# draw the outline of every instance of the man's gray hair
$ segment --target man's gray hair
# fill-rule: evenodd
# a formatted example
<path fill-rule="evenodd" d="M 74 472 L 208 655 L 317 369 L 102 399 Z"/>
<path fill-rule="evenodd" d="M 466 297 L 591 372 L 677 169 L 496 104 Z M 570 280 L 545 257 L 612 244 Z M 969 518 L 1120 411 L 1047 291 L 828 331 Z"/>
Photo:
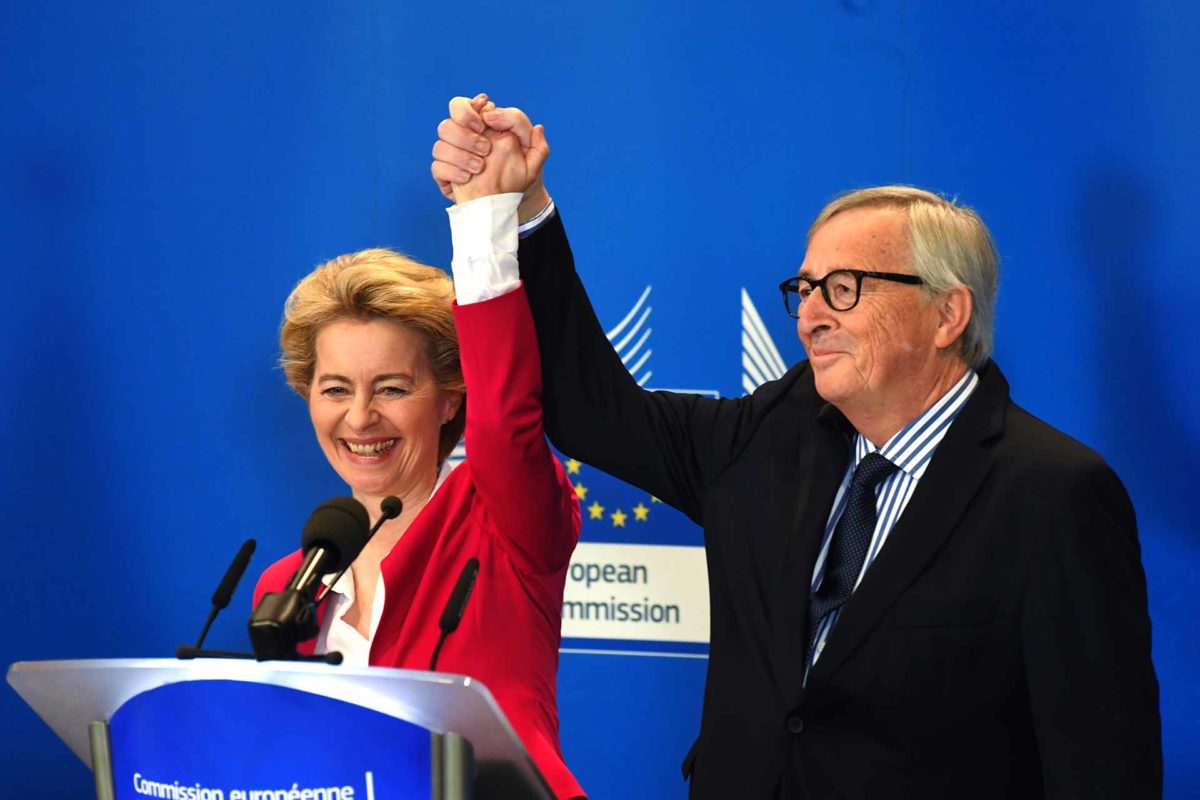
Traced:
<path fill-rule="evenodd" d="M 981 368 L 992 353 L 995 304 L 999 278 L 999 258 L 989 231 L 975 211 L 931 192 L 908 186 L 894 185 L 855 190 L 837 197 L 822 210 L 809 228 L 808 239 L 810 243 L 815 232 L 835 215 L 855 208 L 890 207 L 902 209 L 906 212 L 913 269 L 924 282 L 930 297 L 960 284 L 971 292 L 973 303 L 972 315 L 962 336 L 962 353 L 964 360 L 974 368 Z"/>

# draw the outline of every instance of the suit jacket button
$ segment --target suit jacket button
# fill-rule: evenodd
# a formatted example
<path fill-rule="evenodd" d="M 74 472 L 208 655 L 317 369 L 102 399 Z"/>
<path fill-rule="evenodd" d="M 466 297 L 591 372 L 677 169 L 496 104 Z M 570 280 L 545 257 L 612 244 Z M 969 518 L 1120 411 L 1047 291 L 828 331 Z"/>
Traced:
<path fill-rule="evenodd" d="M 800 734 L 804 729 L 804 720 L 798 716 L 793 715 L 788 717 L 787 722 L 787 729 L 794 734 Z"/>

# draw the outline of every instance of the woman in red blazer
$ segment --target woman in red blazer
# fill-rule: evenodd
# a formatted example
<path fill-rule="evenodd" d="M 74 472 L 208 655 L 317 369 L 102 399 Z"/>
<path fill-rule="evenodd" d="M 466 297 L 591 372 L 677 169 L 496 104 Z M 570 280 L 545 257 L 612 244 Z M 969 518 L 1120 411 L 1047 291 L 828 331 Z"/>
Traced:
<path fill-rule="evenodd" d="M 478 580 L 459 629 L 444 642 L 437 669 L 476 677 L 491 690 L 558 799 L 582 797 L 583 791 L 564 763 L 558 737 L 556 677 L 564 579 L 581 527 L 578 499 L 543 435 L 540 368 L 535 334 L 523 289 L 466 306 L 454 306 L 452 282 L 442 271 L 415 263 L 393 251 L 374 249 L 333 259 L 302 280 L 287 301 L 281 333 L 282 362 L 289 384 L 308 404 L 315 434 L 330 464 L 377 521 L 381 499 L 391 494 L 403 500 L 403 514 L 385 523 L 319 607 L 320 634 L 301 651 L 341 650 L 347 663 L 427 670 L 439 635 L 438 618 L 465 563 L 473 557 L 480 561 Z M 299 551 L 273 564 L 259 579 L 254 598 L 282 589 L 302 560 Z M 467 459 L 452 469 L 447 459 L 465 429 Z"/>

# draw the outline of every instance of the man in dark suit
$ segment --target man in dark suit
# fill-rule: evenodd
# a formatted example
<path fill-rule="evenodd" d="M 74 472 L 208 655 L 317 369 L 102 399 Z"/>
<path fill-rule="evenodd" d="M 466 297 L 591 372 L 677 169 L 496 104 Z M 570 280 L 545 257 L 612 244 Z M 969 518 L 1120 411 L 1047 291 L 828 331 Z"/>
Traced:
<path fill-rule="evenodd" d="M 683 511 L 704 528 L 710 583 L 711 646 L 701 729 L 685 765 L 693 798 L 1145 798 L 1161 796 L 1161 750 L 1157 684 L 1150 658 L 1150 625 L 1133 509 L 1119 478 L 1097 454 L 1017 407 L 989 352 L 998 263 L 988 231 L 974 211 L 910 187 L 878 187 L 837 198 L 813 222 L 800 274 L 780 285 L 809 358 L 744 399 L 719 400 L 639 389 L 609 345 L 578 280 L 562 223 L 536 171 L 522 168 L 546 141 L 518 109 L 492 109 L 479 97 L 456 99 L 440 128 L 433 173 L 444 191 L 482 169 L 505 169 L 512 194 L 481 198 L 452 210 L 456 265 L 471 260 L 501 283 L 514 280 L 517 259 L 535 319 L 543 368 L 547 432 L 561 450 L 641 487 Z M 517 216 L 526 224 L 515 254 Z"/>

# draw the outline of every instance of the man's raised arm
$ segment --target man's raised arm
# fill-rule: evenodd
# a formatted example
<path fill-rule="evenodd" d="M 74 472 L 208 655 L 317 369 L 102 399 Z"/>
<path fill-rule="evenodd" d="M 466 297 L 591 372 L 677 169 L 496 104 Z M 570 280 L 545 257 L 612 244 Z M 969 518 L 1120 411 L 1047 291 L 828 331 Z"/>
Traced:
<path fill-rule="evenodd" d="M 516 267 L 516 226 L 512 217 L 515 204 L 520 223 L 536 219 L 536 230 L 519 241 L 519 278 L 524 281 L 535 323 L 542 366 L 546 432 L 560 450 L 640 487 L 698 521 L 706 484 L 725 466 L 738 445 L 737 432 L 747 430 L 739 418 L 753 409 L 750 401 L 716 401 L 694 395 L 645 391 L 636 383 L 609 342 L 578 277 L 559 215 L 542 213 L 553 206 L 542 181 L 542 166 L 549 151 L 542 126 L 534 126 L 521 109 L 493 107 L 486 95 L 451 100 L 449 118 L 440 122 L 431 173 L 442 191 L 460 204 L 451 210 L 457 282 L 460 259 L 502 264 L 492 284 L 507 285 Z"/>

